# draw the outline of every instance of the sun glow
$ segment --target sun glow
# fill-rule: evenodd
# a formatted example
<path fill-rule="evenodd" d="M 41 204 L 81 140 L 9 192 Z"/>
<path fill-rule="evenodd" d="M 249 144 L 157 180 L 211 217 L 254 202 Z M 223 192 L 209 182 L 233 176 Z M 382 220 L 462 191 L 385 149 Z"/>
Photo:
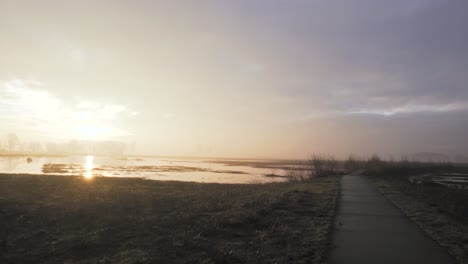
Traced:
<path fill-rule="evenodd" d="M 86 179 L 90 179 L 94 177 L 93 173 L 94 161 L 94 156 L 92 155 L 87 155 L 86 158 L 85 167 L 85 171 L 84 176 Z"/>
<path fill-rule="evenodd" d="M 81 137 L 82 137 L 90 139 L 96 139 L 98 138 L 108 131 L 110 130 L 106 128 L 98 125 L 92 124 L 87 124 L 89 125 L 85 125 L 75 128 L 75 131 L 79 133 Z"/>
<path fill-rule="evenodd" d="M 124 105 L 84 99 L 80 99 L 61 96 L 48 90 L 48 84 L 34 80 L 12 79 L 14 80 L 0 81 L 0 118 L 4 119 L 21 120 L 24 122 L 12 123 L 16 126 L 10 129 L 15 130 L 20 130 L 35 131 L 39 134 L 43 133 L 47 135 L 52 139 L 60 138 L 72 140 L 107 140 L 125 137 L 131 134 L 128 130 L 115 127 L 117 123 L 127 122 L 130 119 L 136 118 L 138 112 L 128 108 Z"/>

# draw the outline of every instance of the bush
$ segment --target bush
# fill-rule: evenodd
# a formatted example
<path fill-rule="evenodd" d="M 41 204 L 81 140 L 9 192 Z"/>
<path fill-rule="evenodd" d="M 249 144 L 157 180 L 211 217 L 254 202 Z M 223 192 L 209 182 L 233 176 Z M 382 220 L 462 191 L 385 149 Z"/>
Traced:
<path fill-rule="evenodd" d="M 286 171 L 286 178 L 290 181 L 296 182 L 301 181 L 306 181 L 311 180 L 317 177 L 321 177 L 326 176 L 340 174 L 343 172 L 343 167 L 340 161 L 339 161 L 332 155 L 317 154 L 313 154 L 303 165 L 296 167 L 290 169 Z"/>
<path fill-rule="evenodd" d="M 337 159 L 332 155 L 327 155 L 315 154 L 313 155 L 312 155 L 308 162 L 310 166 L 310 169 L 311 177 L 320 177 L 329 175 L 334 174 L 338 171 L 339 167 L 339 163 Z"/>
<path fill-rule="evenodd" d="M 355 170 L 366 167 L 365 166 L 365 162 L 352 154 L 350 154 L 347 160 L 343 162 L 343 168 L 345 173 L 349 173 Z"/>

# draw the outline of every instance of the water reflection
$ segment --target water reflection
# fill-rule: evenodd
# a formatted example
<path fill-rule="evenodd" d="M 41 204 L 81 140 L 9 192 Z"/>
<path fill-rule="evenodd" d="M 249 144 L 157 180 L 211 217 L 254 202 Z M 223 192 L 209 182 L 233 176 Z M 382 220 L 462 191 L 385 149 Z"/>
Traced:
<path fill-rule="evenodd" d="M 85 180 L 90 180 L 96 177 L 135 177 L 144 178 L 152 180 L 170 180 L 204 182 L 229 183 L 244 183 L 277 182 L 284 181 L 284 177 L 271 177 L 266 175 L 276 174 L 284 175 L 283 170 L 276 167 L 273 169 L 267 166 L 279 166 L 264 160 L 264 167 L 256 167 L 258 160 L 229 161 L 182 158 L 132 157 L 113 157 L 89 155 L 87 156 L 78 156 L 63 156 L 33 157 L 31 163 L 27 163 L 24 157 L 0 157 L 0 173 L 16 173 L 62 175 L 72 176 L 81 175 Z"/>
<path fill-rule="evenodd" d="M 94 156 L 92 155 L 87 155 L 86 157 L 85 170 L 84 177 L 88 179 L 92 178 L 93 176 L 93 171 L 94 163 L 93 165 L 94 160 Z"/>

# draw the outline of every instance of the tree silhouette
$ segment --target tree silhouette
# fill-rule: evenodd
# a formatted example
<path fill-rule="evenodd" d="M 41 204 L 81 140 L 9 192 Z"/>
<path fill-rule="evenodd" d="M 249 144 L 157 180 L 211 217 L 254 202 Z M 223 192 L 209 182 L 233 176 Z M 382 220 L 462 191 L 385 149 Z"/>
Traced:
<path fill-rule="evenodd" d="M 19 144 L 19 140 L 16 134 L 14 133 L 10 133 L 8 136 L 8 148 L 10 152 L 14 150 L 16 146 L 20 145 Z"/>

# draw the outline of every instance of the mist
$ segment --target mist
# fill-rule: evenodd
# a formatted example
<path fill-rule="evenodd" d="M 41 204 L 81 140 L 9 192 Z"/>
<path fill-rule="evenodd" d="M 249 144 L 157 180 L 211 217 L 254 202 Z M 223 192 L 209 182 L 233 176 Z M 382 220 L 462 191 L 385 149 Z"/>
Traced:
<path fill-rule="evenodd" d="M 177 1 L 102 1 L 91 3 L 87 1 L 4 1 L 0 1 L 0 119 L 0 135 L 5 143 L 8 134 L 15 133 L 25 145 L 33 142 L 63 144 L 75 141 L 118 142 L 125 144 L 127 153 L 154 155 L 302 158 L 313 152 L 330 153 L 343 157 L 351 153 L 366 155 L 377 153 L 384 156 L 421 152 L 433 152 L 451 155 L 468 155 L 466 133 L 468 126 L 468 91 L 467 87 L 468 57 L 467 1 L 361 1 L 357 4 L 340 1 L 327 2 L 317 1 L 272 1 L 267 6 L 261 1 L 199 1 L 192 3 Z"/>

